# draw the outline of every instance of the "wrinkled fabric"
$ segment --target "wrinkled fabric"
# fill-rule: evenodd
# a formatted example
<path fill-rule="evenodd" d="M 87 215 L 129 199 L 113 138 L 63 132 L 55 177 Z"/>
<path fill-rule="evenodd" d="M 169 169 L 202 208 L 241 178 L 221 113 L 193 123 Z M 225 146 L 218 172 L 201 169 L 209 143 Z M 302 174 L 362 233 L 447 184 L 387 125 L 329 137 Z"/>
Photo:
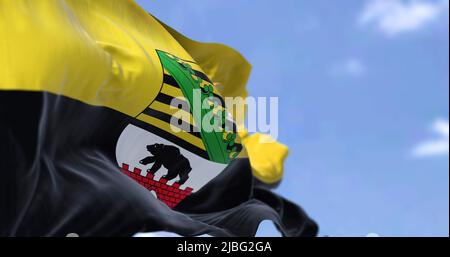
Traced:
<path fill-rule="evenodd" d="M 74 100 L 46 93 L 12 92 L 0 92 L 0 191 L 0 236 L 64 236 L 70 233 L 76 233 L 82 236 L 131 236 L 138 232 L 167 231 L 186 236 L 209 234 L 217 236 L 254 236 L 260 221 L 268 219 L 273 221 L 285 236 L 311 236 L 317 234 L 317 225 L 297 206 L 265 189 L 253 186 L 253 178 L 248 160 L 239 159 L 230 164 L 226 171 L 217 177 L 201 190 L 172 210 L 155 198 L 144 188 L 120 172 L 109 149 L 112 143 L 110 136 L 120 131 L 121 123 L 115 123 L 121 120 L 126 124 L 126 116 L 106 108 L 89 106 Z"/>

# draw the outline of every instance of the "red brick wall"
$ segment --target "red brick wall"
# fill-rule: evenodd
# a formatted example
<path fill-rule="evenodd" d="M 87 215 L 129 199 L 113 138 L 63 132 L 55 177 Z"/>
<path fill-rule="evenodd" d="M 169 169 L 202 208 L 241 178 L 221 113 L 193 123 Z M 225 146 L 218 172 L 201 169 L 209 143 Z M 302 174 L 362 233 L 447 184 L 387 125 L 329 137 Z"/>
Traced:
<path fill-rule="evenodd" d="M 148 173 L 147 176 L 141 176 L 141 169 L 135 168 L 131 172 L 129 165 L 124 163 L 122 166 L 122 172 L 137 182 L 142 186 L 146 188 L 150 191 L 154 191 L 156 194 L 158 199 L 166 204 L 171 208 L 176 206 L 184 199 L 188 196 L 192 194 L 192 188 L 188 187 L 183 190 L 179 188 L 181 186 L 175 182 L 173 185 L 167 185 L 168 181 L 162 178 L 158 181 L 154 180 L 154 175 Z"/>

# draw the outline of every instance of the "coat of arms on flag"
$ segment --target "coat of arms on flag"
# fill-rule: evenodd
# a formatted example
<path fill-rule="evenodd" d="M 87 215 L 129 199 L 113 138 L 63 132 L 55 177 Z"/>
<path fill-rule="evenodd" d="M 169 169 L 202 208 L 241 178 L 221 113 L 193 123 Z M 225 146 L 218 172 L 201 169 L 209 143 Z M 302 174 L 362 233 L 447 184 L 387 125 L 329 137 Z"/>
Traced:
<path fill-rule="evenodd" d="M 148 107 L 136 116 L 136 121 L 125 128 L 118 141 L 116 149 L 116 156 L 118 164 L 122 169 L 124 173 L 152 192 L 159 199 L 164 202 L 170 207 L 174 207 L 185 198 L 201 188 L 225 169 L 226 165 L 238 155 L 242 148 L 236 133 L 236 125 L 226 110 L 225 102 L 221 96 L 216 93 L 213 83 L 195 62 L 183 60 L 171 54 L 156 50 L 162 64 L 163 80 L 155 99 L 150 99 Z M 209 131 L 202 126 L 203 122 L 214 123 L 215 127 Z"/>

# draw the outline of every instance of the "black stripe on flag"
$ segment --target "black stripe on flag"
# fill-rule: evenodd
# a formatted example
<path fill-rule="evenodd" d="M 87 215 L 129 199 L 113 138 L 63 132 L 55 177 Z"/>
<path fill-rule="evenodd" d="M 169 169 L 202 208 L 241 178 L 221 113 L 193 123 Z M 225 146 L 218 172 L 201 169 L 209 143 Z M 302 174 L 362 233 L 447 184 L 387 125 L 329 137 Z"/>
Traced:
<path fill-rule="evenodd" d="M 209 79 L 207 75 L 199 71 L 195 70 L 193 70 L 195 75 L 196 76 L 212 84 L 214 83 Z"/>
<path fill-rule="evenodd" d="M 174 97 L 167 95 L 163 93 L 159 93 L 156 98 L 155 100 L 157 101 L 173 107 L 178 108 L 182 107 L 184 111 L 191 113 L 190 109 L 184 107 L 188 107 L 190 106 L 189 103 L 178 98 L 177 99 L 176 101 L 173 101 Z M 180 107 L 178 103 L 182 103 Z"/>
<path fill-rule="evenodd" d="M 163 84 L 164 83 L 171 86 L 178 88 L 180 88 L 179 84 L 176 81 L 173 77 L 167 74 L 164 74 L 163 80 Z"/>

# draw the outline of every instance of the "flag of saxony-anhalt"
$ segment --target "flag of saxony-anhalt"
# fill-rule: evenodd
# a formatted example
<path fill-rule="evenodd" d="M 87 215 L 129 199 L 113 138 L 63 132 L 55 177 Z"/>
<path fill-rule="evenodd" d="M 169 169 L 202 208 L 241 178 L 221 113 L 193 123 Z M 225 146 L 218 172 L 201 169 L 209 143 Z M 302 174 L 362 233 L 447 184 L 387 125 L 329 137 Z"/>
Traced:
<path fill-rule="evenodd" d="M 217 236 L 253 236 L 261 220 L 272 220 L 284 236 L 315 236 L 318 227 L 298 206 L 268 190 L 266 184 L 281 180 L 280 166 L 288 151 L 276 142 L 269 145 L 271 165 L 258 165 L 256 153 L 261 160 L 265 151 L 255 151 L 247 136 L 239 137 L 237 129 L 242 120 L 239 115 L 232 117 L 223 97 L 247 97 L 245 86 L 251 67 L 237 51 L 223 45 L 199 43 L 186 38 L 150 15 L 132 0 L 61 0 L 33 1 L 18 0 L 0 2 L 0 236 L 64 236 L 73 233 L 83 236 L 131 236 L 138 232 L 167 231 L 186 236 L 209 234 Z M 204 128 L 205 122 L 216 127 L 212 131 Z"/>

